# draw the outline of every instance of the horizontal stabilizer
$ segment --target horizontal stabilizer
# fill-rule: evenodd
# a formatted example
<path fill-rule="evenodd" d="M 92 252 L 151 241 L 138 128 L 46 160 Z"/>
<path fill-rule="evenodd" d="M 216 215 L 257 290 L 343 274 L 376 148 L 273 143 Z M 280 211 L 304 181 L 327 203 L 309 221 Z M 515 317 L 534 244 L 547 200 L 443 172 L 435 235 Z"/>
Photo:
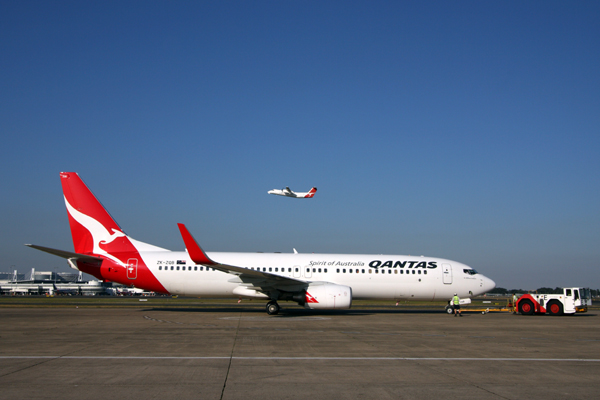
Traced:
<path fill-rule="evenodd" d="M 76 253 L 67 251 L 50 248 L 45 247 L 31 244 L 25 244 L 26 246 L 42 251 L 61 257 L 67 259 L 73 259 L 83 261 L 89 263 L 96 263 L 101 264 L 103 260 L 102 258 L 93 256 Z"/>

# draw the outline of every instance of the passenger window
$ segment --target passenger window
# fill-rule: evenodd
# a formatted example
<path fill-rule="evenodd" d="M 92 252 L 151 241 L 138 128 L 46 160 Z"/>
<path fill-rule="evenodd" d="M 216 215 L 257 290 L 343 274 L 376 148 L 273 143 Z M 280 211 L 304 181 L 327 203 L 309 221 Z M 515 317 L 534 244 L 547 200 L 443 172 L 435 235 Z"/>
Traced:
<path fill-rule="evenodd" d="M 394 273 L 397 274 L 398 274 L 398 270 L 394 270 Z"/>
<path fill-rule="evenodd" d="M 351 273 L 354 271 L 351 269 L 349 269 L 348 272 Z"/>
<path fill-rule="evenodd" d="M 365 271 L 365 270 L 363 269 L 361 270 L 364 275 Z"/>
<path fill-rule="evenodd" d="M 339 273 L 340 271 L 340 269 L 337 269 L 336 272 Z"/>
<path fill-rule="evenodd" d="M 162 266 L 159 266 L 159 270 L 162 270 Z"/>
<path fill-rule="evenodd" d="M 296 272 L 300 271 L 299 270 L 296 266 L 295 271 Z"/>
<path fill-rule="evenodd" d="M 321 268 L 320 269 L 319 267 L 318 272 L 321 273 Z"/>
<path fill-rule="evenodd" d="M 415 274 L 415 270 L 412 270 L 412 274 Z"/>
<path fill-rule="evenodd" d="M 327 273 L 328 272 L 326 268 L 324 269 L 324 273 Z"/>
<path fill-rule="evenodd" d="M 421 270 L 420 271 L 419 269 L 418 274 L 421 274 Z"/>
<path fill-rule="evenodd" d="M 404 272 L 404 270 L 400 270 L 400 274 L 403 274 Z"/>
<path fill-rule="evenodd" d="M 371 268 L 370 270 L 369 268 L 369 274 L 373 273 L 372 272 Z"/>
<path fill-rule="evenodd" d="M 269 268 L 269 272 L 272 272 L 272 268 L 270 266 Z"/>
<path fill-rule="evenodd" d="M 192 269 L 191 265 L 189 268 L 188 266 L 188 270 L 191 271 Z"/>
<path fill-rule="evenodd" d="M 423 274 L 427 274 L 427 270 L 425 270 L 424 269 Z"/>
<path fill-rule="evenodd" d="M 375 272 L 377 274 L 380 272 L 376 269 Z"/>
<path fill-rule="evenodd" d="M 342 273 L 346 273 L 346 269 L 341 270 L 344 272 Z"/>
<path fill-rule="evenodd" d="M 198 269 L 198 268 L 196 265 L 194 268 L 194 271 L 197 271 Z"/>
<path fill-rule="evenodd" d="M 176 268 L 178 272 L 180 269 L 180 267 L 178 266 Z"/>
<path fill-rule="evenodd" d="M 316 268 L 313 268 L 313 271 L 311 272 L 315 273 L 316 272 Z"/>
<path fill-rule="evenodd" d="M 388 274 L 392 274 L 392 270 L 388 270 Z"/>

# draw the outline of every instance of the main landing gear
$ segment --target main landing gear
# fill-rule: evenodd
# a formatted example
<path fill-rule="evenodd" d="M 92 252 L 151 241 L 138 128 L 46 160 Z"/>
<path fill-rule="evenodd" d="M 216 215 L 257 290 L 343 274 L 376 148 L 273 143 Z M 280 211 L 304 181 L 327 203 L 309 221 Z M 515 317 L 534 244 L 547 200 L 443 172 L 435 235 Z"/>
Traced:
<path fill-rule="evenodd" d="M 268 315 L 277 315 L 280 309 L 280 308 L 277 302 L 275 301 L 269 301 L 266 306 L 266 310 Z"/>

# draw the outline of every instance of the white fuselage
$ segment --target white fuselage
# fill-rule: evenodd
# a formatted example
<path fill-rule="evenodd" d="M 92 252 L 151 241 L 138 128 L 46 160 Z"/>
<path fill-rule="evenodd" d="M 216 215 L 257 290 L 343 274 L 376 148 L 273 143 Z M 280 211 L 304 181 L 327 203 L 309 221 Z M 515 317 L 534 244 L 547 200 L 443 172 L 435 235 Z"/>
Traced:
<path fill-rule="evenodd" d="M 476 272 L 466 265 L 453 261 L 438 258 L 384 255 L 326 254 L 206 253 L 210 258 L 220 263 L 234 265 L 308 282 L 328 282 L 351 287 L 353 299 L 435 300 L 440 299 L 450 299 L 455 292 L 461 297 L 469 297 L 482 294 L 494 288 L 495 284 L 492 280 Z M 152 273 L 169 293 L 189 296 L 240 297 L 239 291 L 234 291 L 241 285 L 235 275 L 215 270 L 209 267 L 194 264 L 186 252 L 141 252 L 141 257 Z M 131 279 L 131 284 L 135 286 L 135 279 Z"/>

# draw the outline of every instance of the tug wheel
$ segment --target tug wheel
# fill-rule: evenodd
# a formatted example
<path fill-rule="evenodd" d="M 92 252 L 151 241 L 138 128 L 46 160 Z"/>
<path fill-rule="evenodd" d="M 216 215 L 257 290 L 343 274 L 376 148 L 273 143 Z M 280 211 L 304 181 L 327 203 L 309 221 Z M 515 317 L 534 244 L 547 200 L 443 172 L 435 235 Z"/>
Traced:
<path fill-rule="evenodd" d="M 557 316 L 563 315 L 563 307 L 561 303 L 557 301 L 552 301 L 548 304 L 547 311 L 548 311 L 550 315 Z"/>
<path fill-rule="evenodd" d="M 530 300 L 526 299 L 519 301 L 519 305 L 518 308 L 520 313 L 524 315 L 533 315 L 535 311 L 534 305 L 533 304 Z"/>

